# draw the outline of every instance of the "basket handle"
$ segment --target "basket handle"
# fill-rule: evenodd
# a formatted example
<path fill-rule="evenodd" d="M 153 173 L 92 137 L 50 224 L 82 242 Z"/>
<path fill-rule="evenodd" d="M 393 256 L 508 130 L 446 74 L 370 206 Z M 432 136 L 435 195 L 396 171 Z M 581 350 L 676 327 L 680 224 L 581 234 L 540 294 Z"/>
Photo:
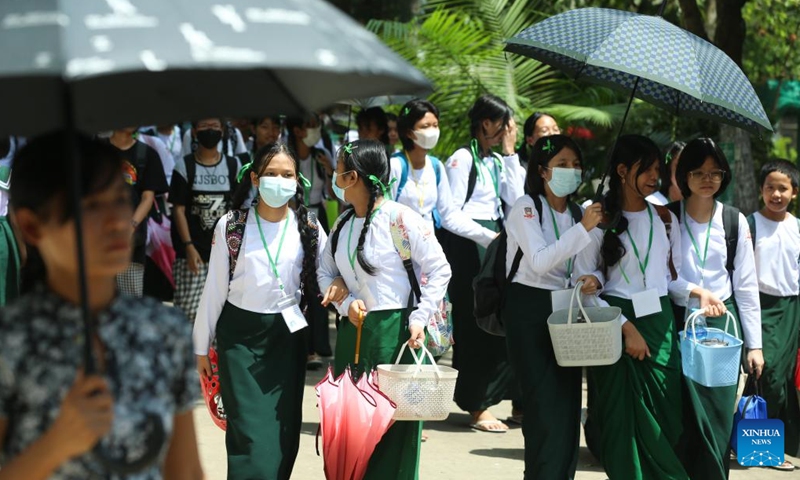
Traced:
<path fill-rule="evenodd" d="M 686 338 L 688 328 L 691 327 L 692 338 L 695 343 L 697 342 L 695 327 L 696 319 L 705 313 L 705 309 L 698 309 L 687 317 L 684 327 L 683 336 Z M 727 317 L 724 332 L 728 333 L 729 326 L 732 324 L 734 329 L 734 337 L 739 338 L 738 328 L 734 317 L 730 311 L 726 310 Z"/>
<path fill-rule="evenodd" d="M 571 325 L 573 316 L 573 308 L 577 295 L 577 300 L 578 306 L 585 319 L 586 323 L 592 323 L 589 317 L 582 304 L 581 295 L 579 295 L 580 289 L 584 282 L 579 280 L 573 290 L 568 311 L 568 320 L 567 325 Z"/>
<path fill-rule="evenodd" d="M 420 372 L 422 368 L 422 363 L 426 355 L 428 357 L 434 367 L 434 371 L 438 381 L 441 377 L 440 370 L 429 350 L 425 346 L 424 344 L 419 344 L 423 354 L 418 355 L 413 348 L 410 351 L 417 367 L 415 374 Z M 403 354 L 408 346 L 408 342 L 404 342 L 396 359 L 395 365 L 399 365 Z"/>

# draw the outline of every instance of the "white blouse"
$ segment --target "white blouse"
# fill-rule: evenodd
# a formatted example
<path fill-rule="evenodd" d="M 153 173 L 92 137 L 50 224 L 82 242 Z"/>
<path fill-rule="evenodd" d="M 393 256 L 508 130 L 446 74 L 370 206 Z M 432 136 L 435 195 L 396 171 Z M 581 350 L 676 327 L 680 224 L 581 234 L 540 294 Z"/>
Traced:
<path fill-rule="evenodd" d="M 574 256 L 591 244 L 591 237 L 580 222 L 575 224 L 569 208 L 562 213 L 550 209 L 545 196 L 540 196 L 542 203 L 542 218 L 540 218 L 532 198 L 526 194 L 518 200 L 512 208 L 506 221 L 506 229 L 508 236 L 506 264 L 506 275 L 508 275 L 518 248 L 522 247 L 523 255 L 519 269 L 512 282 L 548 290 L 556 290 L 568 288 L 577 277 L 571 274 L 574 269 Z M 556 236 L 554 220 L 560 234 L 560 240 Z"/>
<path fill-rule="evenodd" d="M 747 348 L 761 348 L 761 312 L 753 248 L 746 219 L 743 214 L 739 214 L 738 242 L 734 261 L 733 286 L 726 269 L 727 249 L 722 218 L 723 204 L 716 201 L 716 209 L 711 224 L 710 236 L 707 235 L 709 223 L 698 223 L 688 215 L 682 213 L 681 230 L 681 256 L 683 260 L 680 276 L 692 285 L 707 289 L 722 300 L 726 300 L 734 294 L 744 332 L 744 338 Z M 678 306 L 687 307 L 687 297 L 679 295 L 672 299 Z M 708 252 L 703 269 L 701 265 L 707 239 L 708 239 Z M 690 231 L 696 243 L 696 248 L 692 241 Z"/>
<path fill-rule="evenodd" d="M 494 154 L 480 159 L 477 166 L 481 169 L 478 173 L 474 191 L 468 202 L 464 203 L 468 188 L 468 181 L 471 169 L 476 167 L 472 153 L 469 148 L 460 148 L 446 162 L 447 174 L 451 189 L 454 207 L 461 210 L 472 219 L 481 220 L 497 220 L 505 213 L 501 211 L 501 199 L 511 208 L 524 193 L 525 169 L 520 165 L 518 154 L 502 157 L 501 163 Z M 494 178 L 498 183 L 496 192 Z"/>
<path fill-rule="evenodd" d="M 769 295 L 780 297 L 797 296 L 800 292 L 800 234 L 797 218 L 791 215 L 787 215 L 783 222 L 777 222 L 767 219 L 760 212 L 754 213 L 756 231 L 755 260 L 759 287 L 759 291 Z"/>
<path fill-rule="evenodd" d="M 629 222 L 627 230 L 636 244 L 643 265 L 648 254 L 648 242 L 650 231 L 650 219 L 648 209 L 652 212 L 653 224 L 653 240 L 644 276 L 627 233 L 618 235 L 625 249 L 625 254 L 618 263 L 608 269 L 602 291 L 603 294 L 630 300 L 633 294 L 654 288 L 660 298 L 669 295 L 687 297 L 694 287 L 680 276 L 682 262 L 681 253 L 681 237 L 677 234 L 678 220 L 670 211 L 673 232 L 668 238 L 665 227 L 654 206 L 647 203 L 644 210 L 637 212 L 622 212 Z M 575 276 L 591 274 L 602 266 L 601 253 L 603 235 L 592 235 L 592 244 L 577 255 Z M 669 265 L 669 251 L 673 252 L 672 261 L 678 275 L 677 280 L 672 280 Z M 607 304 L 600 298 L 601 305 Z M 628 320 L 623 317 L 623 323 Z"/>
<path fill-rule="evenodd" d="M 399 181 L 402 175 L 402 162 L 406 162 L 405 157 L 394 156 L 390 158 L 391 177 L 399 180 L 392 185 L 392 198 L 396 201 L 407 206 L 419 214 L 433 226 L 433 209 L 437 210 L 441 219 L 441 226 L 452 233 L 472 240 L 478 244 L 485 247 L 497 236 L 496 232 L 481 226 L 461 210 L 454 206 L 451 192 L 444 165 L 441 165 L 440 178 L 437 185 L 435 166 L 431 163 L 440 161 L 426 156 L 425 166 L 421 169 L 414 169 L 409 166 L 407 180 L 398 197 Z"/>
<path fill-rule="evenodd" d="M 347 316 L 351 302 L 358 298 L 364 302 L 368 311 L 403 309 L 407 307 L 411 286 L 400 256 L 394 246 L 390 226 L 393 211 L 399 215 L 408 234 L 412 263 L 421 288 L 421 301 L 410 315 L 409 324 L 424 326 L 439 306 L 446 293 L 451 274 L 451 269 L 429 223 L 408 207 L 386 199 L 374 215 L 365 238 L 364 247 L 365 257 L 376 270 L 375 276 L 370 275 L 363 270 L 355 257 L 352 267 L 349 258 L 355 251 L 365 218 L 353 217 L 337 226 L 340 230 L 335 258 L 332 252 L 332 243 L 328 243 L 322 256 L 318 276 L 320 288 L 323 292 L 339 275 L 343 278 L 350 292 L 350 296 L 337 306 L 339 314 Z"/>
<path fill-rule="evenodd" d="M 243 310 L 264 314 L 273 314 L 282 311 L 277 305 L 282 296 L 278 281 L 273 272 L 256 223 L 257 211 L 253 207 L 248 215 L 241 247 L 232 279 L 229 279 L 230 260 L 226 236 L 227 216 L 220 219 L 215 228 L 207 276 L 194 325 L 194 346 L 196 355 L 207 355 L 209 347 L 215 335 L 217 323 L 226 301 Z M 261 219 L 264 240 L 277 264 L 277 269 L 287 294 L 300 300 L 300 277 L 304 255 L 295 214 L 290 210 L 288 224 L 285 220 L 275 223 Z M 318 265 L 328 238 L 318 222 Z M 286 233 L 280 256 L 276 258 L 284 229 Z"/>

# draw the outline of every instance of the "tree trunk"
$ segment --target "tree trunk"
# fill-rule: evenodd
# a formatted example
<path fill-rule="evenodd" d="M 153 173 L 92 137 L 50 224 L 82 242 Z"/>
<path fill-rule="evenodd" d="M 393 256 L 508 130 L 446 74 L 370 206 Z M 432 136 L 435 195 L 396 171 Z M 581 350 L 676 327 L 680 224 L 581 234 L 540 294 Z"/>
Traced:
<path fill-rule="evenodd" d="M 755 171 L 755 165 L 752 153 L 750 134 L 741 129 L 727 125 L 721 125 L 720 132 L 720 143 L 732 143 L 735 151 L 734 158 L 727 159 L 732 166 L 734 182 L 733 204 L 746 215 L 758 210 L 759 204 L 757 182 Z"/>

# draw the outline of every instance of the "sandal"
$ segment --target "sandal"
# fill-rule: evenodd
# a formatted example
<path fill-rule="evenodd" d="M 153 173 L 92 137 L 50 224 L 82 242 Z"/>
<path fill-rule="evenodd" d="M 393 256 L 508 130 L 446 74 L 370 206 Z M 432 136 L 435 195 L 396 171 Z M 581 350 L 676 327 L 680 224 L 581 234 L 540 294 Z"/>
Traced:
<path fill-rule="evenodd" d="M 487 427 L 490 425 L 501 425 L 505 426 L 501 421 L 497 420 L 482 420 L 474 423 L 470 424 L 470 428 L 480 431 L 484 432 L 493 433 L 506 433 L 508 429 L 491 429 Z"/>
<path fill-rule="evenodd" d="M 782 471 L 794 471 L 797 467 L 792 464 L 792 463 L 788 461 L 784 461 L 782 465 L 776 466 L 770 466 L 769 468 Z"/>

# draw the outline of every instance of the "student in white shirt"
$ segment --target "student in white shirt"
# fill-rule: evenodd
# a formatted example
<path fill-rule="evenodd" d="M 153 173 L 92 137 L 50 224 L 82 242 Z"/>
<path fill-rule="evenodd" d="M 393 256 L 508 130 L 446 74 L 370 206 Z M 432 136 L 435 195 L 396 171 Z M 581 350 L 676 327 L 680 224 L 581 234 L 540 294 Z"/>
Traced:
<path fill-rule="evenodd" d="M 507 242 L 506 275 L 510 275 L 516 258 L 520 259 L 518 268 L 505 294 L 503 317 L 510 359 L 522 391 L 526 413 L 521 424 L 525 441 L 525 478 L 561 480 L 575 476 L 580 435 L 580 424 L 582 368 L 561 368 L 556 361 L 546 321 L 553 310 L 551 296 L 553 292 L 570 288 L 574 282 L 584 281 L 582 292 L 593 295 L 600 286 L 597 275 L 572 278 L 574 256 L 590 244 L 596 226 L 602 219 L 602 205 L 598 203 L 589 207 L 581 216 L 581 208 L 570 199 L 582 182 L 582 156 L 577 144 L 567 136 L 554 135 L 538 139 L 530 152 L 530 161 L 526 179 L 526 194 L 516 202 L 506 222 Z"/>
<path fill-rule="evenodd" d="M 439 138 L 439 111 L 432 103 L 425 100 L 412 100 L 404 105 L 398 118 L 398 128 L 404 148 L 390 158 L 391 178 L 399 179 L 391 187 L 393 199 L 413 209 L 437 228 L 443 228 L 455 234 L 472 240 L 485 248 L 497 234 L 474 221 L 461 210 L 454 207 L 444 165 L 438 158 L 428 155 L 429 151 L 434 148 Z"/>
<path fill-rule="evenodd" d="M 316 277 L 319 255 L 326 243 L 326 235 L 301 203 L 302 188 L 299 182 L 297 163 L 283 144 L 273 144 L 271 148 L 262 149 L 247 178 L 259 189 L 259 200 L 256 206 L 230 212 L 216 224 L 207 277 L 194 326 L 194 347 L 199 375 L 212 376 L 208 355 L 210 344 L 216 337 L 219 362 L 220 389 L 227 416 L 226 444 L 228 459 L 228 478 L 254 478 L 289 479 L 299 447 L 306 357 L 304 319 L 300 310 L 319 295 Z M 346 294 L 343 282 L 339 279 L 329 282 L 332 286 L 328 293 L 340 301 Z M 289 201 L 296 201 L 296 209 L 289 206 Z"/>
<path fill-rule="evenodd" d="M 655 205 L 666 205 L 671 202 L 683 200 L 681 192 L 676 180 L 676 170 L 681 152 L 686 144 L 681 141 L 675 141 L 666 152 L 665 159 L 660 168 L 660 183 L 659 190 L 648 196 L 646 200 Z"/>
<path fill-rule="evenodd" d="M 589 368 L 590 384 L 588 417 L 599 434 L 601 461 L 608 477 L 614 479 L 651 478 L 689 479 L 675 451 L 682 432 L 681 383 L 681 363 L 673 314 L 668 294 L 698 297 L 702 308 L 707 308 L 710 316 L 722 315 L 725 307 L 711 292 L 691 285 L 679 276 L 682 261 L 681 244 L 676 217 L 664 207 L 654 206 L 644 199 L 657 189 L 660 153 L 653 141 L 640 135 L 623 135 L 617 142 L 611 161 L 610 187 L 604 204 L 610 215 L 621 214 L 617 224 L 605 232 L 601 242 L 593 237 L 591 245 L 580 252 L 576 259 L 576 275 L 587 275 L 600 268 L 605 276 L 600 302 L 621 308 L 623 315 L 622 329 L 625 351 L 614 365 Z M 674 232 L 668 236 L 667 223 Z"/>
<path fill-rule="evenodd" d="M 790 206 L 797 197 L 800 175 L 796 166 L 786 160 L 770 161 L 762 167 L 760 174 L 761 194 L 765 206 L 758 212 L 750 215 L 748 219 L 755 247 L 755 259 L 760 296 L 761 318 L 765 363 L 761 384 L 763 397 L 767 402 L 768 418 L 777 418 L 784 422 L 784 444 L 786 454 L 795 455 L 800 445 L 800 408 L 794 382 L 800 325 L 800 240 L 800 220 L 790 213 Z M 792 470 L 796 467 L 786 461 L 779 469 Z"/>
<path fill-rule="evenodd" d="M 533 112 L 526 120 L 523 126 L 523 132 L 524 140 L 517 151 L 520 159 L 520 163 L 527 169 L 533 152 L 533 147 L 537 140 L 543 136 L 556 135 L 562 133 L 556 121 L 551 115 L 541 112 Z"/>
<path fill-rule="evenodd" d="M 425 327 L 445 295 L 451 272 L 429 223 L 409 208 L 388 199 L 389 166 L 384 143 L 372 140 L 361 140 L 343 145 L 333 180 L 334 192 L 339 199 L 351 205 L 337 220 L 320 264 L 319 283 L 324 290 L 337 276 L 343 277 L 350 293 L 346 301 L 336 304 L 339 313 L 346 317 L 339 325 L 335 356 L 335 375 L 341 374 L 354 359 L 358 322 L 363 321 L 358 371 L 367 371 L 379 364 L 394 363 L 403 342 L 416 349 L 425 338 Z M 371 457 L 365 479 L 413 480 L 418 478 L 419 452 L 422 422 L 398 421 L 385 433 Z M 414 291 L 393 237 L 398 234 L 406 236 L 413 272 L 421 288 L 418 296 Z M 405 351 L 402 363 L 413 362 L 410 351 Z"/>
<path fill-rule="evenodd" d="M 731 169 L 723 153 L 710 138 L 699 138 L 689 142 L 683 150 L 675 175 L 684 200 L 669 205 L 670 210 L 679 218 L 682 262 L 680 276 L 692 285 L 708 289 L 725 303 L 727 310 L 736 317 L 735 325 L 729 327 L 728 332 L 744 340 L 750 373 L 760 377 L 764 362 L 761 347 L 761 316 L 754 256 L 746 219 L 738 210 L 715 199 L 724 193 L 731 180 Z M 736 386 L 708 388 L 684 376 L 687 394 L 684 398 L 684 450 L 693 452 L 684 459 L 684 466 L 690 477 L 712 480 L 724 480 L 728 478 L 730 463 L 730 437 L 733 426 L 730 406 L 734 404 L 737 392 Z M 683 330 L 687 308 L 699 307 L 696 299 L 689 299 L 684 295 L 673 296 L 677 331 Z M 729 259 L 726 241 L 725 218 L 738 218 L 737 238 L 735 254 Z M 705 316 L 708 326 L 724 330 L 728 316 L 718 317 Z"/>
<path fill-rule="evenodd" d="M 482 431 L 493 432 L 504 432 L 509 428 L 487 410 L 510 395 L 515 398 L 513 416 L 522 414 L 520 395 L 507 356 L 507 347 L 503 338 L 491 335 L 478 328 L 473 314 L 474 298 L 472 282 L 479 270 L 485 253 L 484 247 L 467 238 L 448 234 L 443 236 L 446 252 L 453 268 L 453 279 L 448 292 L 453 305 L 454 345 L 453 366 L 460 371 L 454 399 L 461 409 L 471 414 L 471 427 Z M 477 100 L 469 112 L 471 143 L 457 150 L 446 162 L 448 180 L 450 184 L 454 206 L 481 225 L 496 232 L 502 228 L 503 203 L 510 208 L 524 193 L 525 169 L 521 166 L 515 150 L 517 130 L 510 107 L 501 99 L 492 95 L 484 95 Z M 499 145 L 503 155 L 494 152 L 492 148 Z"/>

